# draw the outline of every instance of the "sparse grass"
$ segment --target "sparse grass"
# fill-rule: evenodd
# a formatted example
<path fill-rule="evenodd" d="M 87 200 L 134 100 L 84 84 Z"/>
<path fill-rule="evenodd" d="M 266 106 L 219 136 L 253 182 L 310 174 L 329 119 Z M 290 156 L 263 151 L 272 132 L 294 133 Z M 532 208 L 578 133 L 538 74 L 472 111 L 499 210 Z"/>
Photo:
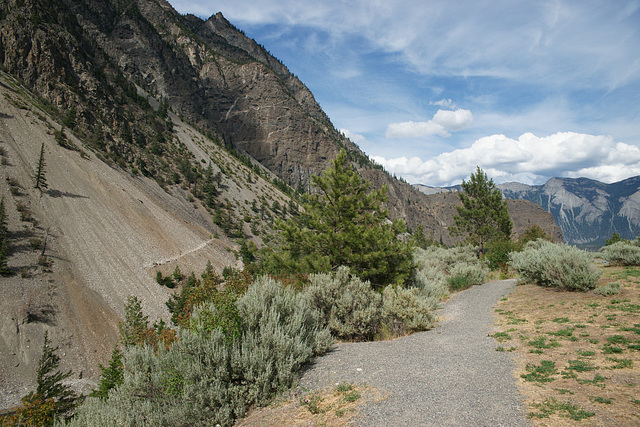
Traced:
<path fill-rule="evenodd" d="M 600 289 L 612 282 L 620 281 L 619 293 L 612 294 L 596 292 L 574 293 L 559 292 L 530 284 L 519 285 L 506 300 L 498 302 L 496 309 L 498 322 L 501 327 L 495 335 L 499 338 L 501 331 L 520 339 L 521 345 L 513 349 L 519 366 L 517 372 L 521 392 L 526 396 L 530 412 L 529 416 L 534 425 L 555 426 L 573 425 L 576 420 L 582 425 L 640 425 L 640 379 L 636 371 L 640 358 L 640 268 L 600 267 L 603 273 L 596 289 Z M 511 319 L 523 319 L 513 324 Z M 568 394 L 572 400 L 565 401 Z"/>
<path fill-rule="evenodd" d="M 559 373 L 555 367 L 555 362 L 547 360 L 543 360 L 538 367 L 534 364 L 527 364 L 526 368 L 527 374 L 522 374 L 521 376 L 525 381 L 543 383 L 550 382 L 554 381 L 553 375 Z"/>
<path fill-rule="evenodd" d="M 572 403 L 571 401 L 561 402 L 553 398 L 549 398 L 541 403 L 535 403 L 531 405 L 541 411 L 537 413 L 531 411 L 528 415 L 529 418 L 548 418 L 552 415 L 557 414 L 563 417 L 569 418 L 577 421 L 594 416 L 595 413 L 586 411 L 582 409 L 577 405 Z"/>

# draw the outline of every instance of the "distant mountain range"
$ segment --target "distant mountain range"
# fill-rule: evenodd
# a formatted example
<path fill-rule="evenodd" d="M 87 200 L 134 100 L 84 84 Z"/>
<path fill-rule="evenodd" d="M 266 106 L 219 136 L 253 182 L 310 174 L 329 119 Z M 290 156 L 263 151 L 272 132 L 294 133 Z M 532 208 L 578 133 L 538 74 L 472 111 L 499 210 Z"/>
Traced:
<path fill-rule="evenodd" d="M 602 246 L 615 231 L 627 239 L 636 239 L 640 233 L 640 175 L 619 182 L 608 184 L 585 178 L 553 178 L 542 185 L 529 185 L 513 182 L 498 185 L 505 198 L 527 200 L 532 201 L 551 213 L 562 231 L 564 241 L 570 244 L 582 246 Z M 426 194 L 458 191 L 459 187 L 438 188 L 421 185 L 414 186 Z"/>

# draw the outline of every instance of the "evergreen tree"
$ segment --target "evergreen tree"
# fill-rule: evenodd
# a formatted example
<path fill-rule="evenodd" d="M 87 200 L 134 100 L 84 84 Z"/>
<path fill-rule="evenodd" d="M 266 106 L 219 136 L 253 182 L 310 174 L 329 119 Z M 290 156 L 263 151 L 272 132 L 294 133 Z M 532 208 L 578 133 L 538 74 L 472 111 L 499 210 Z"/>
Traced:
<path fill-rule="evenodd" d="M 123 362 L 124 354 L 116 347 L 113 351 L 109 365 L 106 367 L 99 365 L 101 372 L 101 377 L 98 389 L 92 391 L 90 396 L 106 399 L 110 390 L 113 389 L 123 383 L 124 379 L 124 360 Z"/>
<path fill-rule="evenodd" d="M 41 147 L 37 168 L 35 176 L 35 184 L 34 188 L 41 190 L 45 189 L 49 186 L 46 181 L 45 172 L 46 174 L 45 167 L 46 165 L 44 157 L 44 142 Z"/>
<path fill-rule="evenodd" d="M 480 254 L 484 254 L 484 247 L 485 243 L 494 239 L 510 239 L 513 224 L 510 218 L 506 201 L 502 197 L 500 190 L 495 185 L 492 179 L 488 179 L 487 175 L 481 168 L 477 167 L 476 173 L 471 175 L 469 181 L 462 181 L 462 191 L 458 193 L 462 206 L 456 206 L 458 214 L 454 216 L 455 225 L 448 228 L 454 236 L 467 234 L 467 241 L 478 246 L 480 250 Z"/>
<path fill-rule="evenodd" d="M 37 388 L 22 399 L 23 405 L 18 411 L 21 419 L 27 425 L 49 426 L 53 424 L 55 419 L 59 417 L 69 417 L 76 406 L 78 396 L 69 386 L 61 383 L 72 375 L 72 370 L 64 373 L 57 370 L 61 359 L 56 353 L 59 347 L 51 348 L 47 332 L 45 332 L 43 349 L 37 372 Z"/>
<path fill-rule="evenodd" d="M 8 267 L 7 262 L 9 255 L 9 234 L 6 221 L 6 215 L 4 203 L 4 197 L 0 201 L 0 275 L 8 275 L 12 274 L 12 270 Z"/>
<path fill-rule="evenodd" d="M 304 212 L 285 223 L 280 223 L 282 243 L 282 252 L 274 255 L 267 262 L 274 263 L 267 267 L 290 273 L 308 273 L 334 271 L 341 266 L 347 266 L 353 274 L 370 281 L 375 286 L 382 286 L 392 283 L 402 284 L 410 278 L 414 269 L 410 245 L 399 240 L 397 236 L 407 230 L 402 221 L 389 221 L 387 211 L 382 208 L 382 203 L 386 201 L 387 188 L 371 190 L 369 181 L 363 181 L 358 172 L 348 162 L 344 148 L 322 175 L 312 177 L 313 185 L 320 191 L 310 196 L 309 202 L 304 204 Z"/>
<path fill-rule="evenodd" d="M 609 239 L 606 240 L 605 245 L 608 246 L 612 245 L 613 244 L 625 240 L 623 239 L 622 239 L 619 233 L 615 232 L 614 232 Z"/>
<path fill-rule="evenodd" d="M 125 320 L 119 324 L 119 330 L 121 342 L 125 347 L 135 345 L 145 341 L 145 334 L 149 327 L 148 317 L 143 314 L 140 300 L 136 296 L 131 296 L 127 298 L 127 303 L 125 306 Z"/>

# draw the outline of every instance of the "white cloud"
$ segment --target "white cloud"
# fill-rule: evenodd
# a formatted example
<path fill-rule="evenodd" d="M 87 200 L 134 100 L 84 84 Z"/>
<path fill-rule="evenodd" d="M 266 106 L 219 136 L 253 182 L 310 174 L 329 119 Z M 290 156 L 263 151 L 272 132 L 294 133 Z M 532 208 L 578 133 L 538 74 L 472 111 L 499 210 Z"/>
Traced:
<path fill-rule="evenodd" d="M 428 104 L 432 105 L 439 106 L 443 108 L 451 109 L 455 109 L 456 107 L 455 101 L 454 103 L 452 99 L 441 99 L 441 100 L 433 102 L 433 101 Z"/>
<path fill-rule="evenodd" d="M 413 121 L 389 124 L 386 133 L 386 138 L 417 138 L 432 135 L 438 135 L 442 137 L 446 137 L 450 136 L 450 131 L 455 131 L 463 129 L 470 125 L 473 120 L 473 116 L 470 110 L 459 109 L 454 111 L 446 110 L 438 110 L 431 120 L 424 122 L 413 122 Z"/>
<path fill-rule="evenodd" d="M 611 136 L 582 134 L 570 132 L 561 132 L 545 137 L 539 137 L 530 133 L 523 134 L 517 140 L 501 135 L 492 135 L 478 139 L 470 147 L 441 154 L 432 159 L 424 161 L 416 157 L 411 158 L 403 157 L 390 159 L 374 156 L 374 160 L 391 172 L 401 176 L 412 182 L 435 186 L 453 185 L 468 177 L 478 165 L 498 182 L 517 181 L 531 184 L 544 182 L 552 176 L 586 177 L 606 182 L 616 181 L 640 174 L 640 148 L 620 142 L 615 142 Z"/>
<path fill-rule="evenodd" d="M 621 0 L 605 6 L 601 0 L 532 2 L 505 2 L 501 0 L 462 1 L 453 8 L 448 0 L 398 0 L 391 2 L 360 0 L 345 2 L 320 2 L 308 0 L 238 0 L 217 5 L 201 0 L 170 0 L 180 12 L 194 12 L 204 16 L 216 13 L 220 7 L 226 17 L 235 22 L 253 24 L 274 24 L 319 29 L 327 33 L 329 45 L 349 45 L 344 40 L 355 35 L 365 39 L 377 49 L 396 54 L 412 68 L 422 73 L 444 76 L 483 76 L 513 79 L 517 81 L 543 80 L 552 81 L 558 86 L 589 83 L 611 89 L 640 80 L 640 63 L 637 59 L 639 2 Z"/>
<path fill-rule="evenodd" d="M 458 109 L 454 111 L 446 110 L 438 110 L 433 119 L 434 122 L 450 130 L 455 131 L 463 129 L 469 126 L 473 120 L 473 116 L 470 110 Z"/>

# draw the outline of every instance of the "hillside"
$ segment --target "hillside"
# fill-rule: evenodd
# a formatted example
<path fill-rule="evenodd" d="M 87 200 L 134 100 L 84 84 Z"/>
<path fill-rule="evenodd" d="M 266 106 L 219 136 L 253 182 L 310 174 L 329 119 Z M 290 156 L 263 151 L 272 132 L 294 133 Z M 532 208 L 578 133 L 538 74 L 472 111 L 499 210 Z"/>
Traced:
<path fill-rule="evenodd" d="M 177 184 L 163 190 L 154 180 L 106 163 L 68 132 L 68 142 L 79 148 L 72 150 L 59 146 L 54 135 L 61 126 L 29 102 L 35 102 L 15 80 L 3 74 L 0 78 L 0 141 L 3 165 L 1 172 L 2 192 L 8 216 L 12 250 L 9 265 L 18 274 L 2 279 L 3 298 L 0 304 L 0 376 L 0 407 L 15 404 L 24 393 L 23 387 L 32 382 L 40 352 L 43 332 L 47 329 L 68 357 L 63 358 L 65 366 L 83 374 L 83 381 L 96 379 L 98 363 L 104 363 L 117 339 L 117 324 L 123 314 L 123 307 L 129 294 L 139 296 L 150 319 L 167 318 L 165 303 L 171 291 L 158 285 L 154 279 L 157 270 L 168 276 L 178 265 L 183 272 L 202 271 L 209 260 L 219 272 L 226 266 L 240 266 L 237 256 L 238 244 L 224 235 L 224 230 L 213 222 L 212 215 Z M 282 213 L 272 211 L 270 206 L 277 200 L 284 207 L 290 199 L 259 175 L 174 116 L 176 136 L 199 158 L 213 159 L 231 173 L 222 175 L 219 199 L 231 203 L 234 216 L 249 211 L 251 205 L 258 206 L 263 226 L 270 227 L 270 221 Z M 33 187 L 33 177 L 43 143 L 48 187 L 41 193 Z M 32 242 L 45 240 L 47 244 L 44 255 L 50 267 L 40 260 L 41 247 Z M 250 223 L 243 223 L 250 235 Z"/>

